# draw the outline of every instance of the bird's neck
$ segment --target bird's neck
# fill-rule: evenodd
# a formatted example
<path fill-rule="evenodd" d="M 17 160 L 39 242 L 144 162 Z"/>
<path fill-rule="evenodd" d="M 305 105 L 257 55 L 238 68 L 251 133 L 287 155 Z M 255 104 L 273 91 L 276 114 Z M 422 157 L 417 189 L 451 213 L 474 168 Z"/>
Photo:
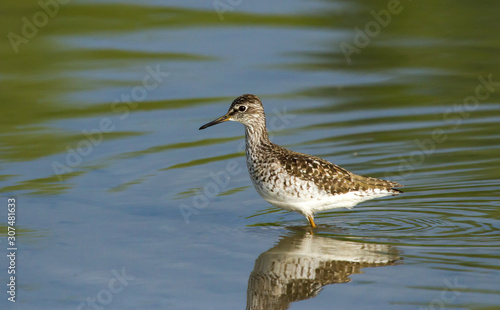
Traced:
<path fill-rule="evenodd" d="M 246 125 L 245 128 L 246 147 L 247 153 L 252 152 L 259 148 L 269 145 L 271 143 L 268 136 L 268 132 L 266 127 L 265 122 L 253 125 Z"/>

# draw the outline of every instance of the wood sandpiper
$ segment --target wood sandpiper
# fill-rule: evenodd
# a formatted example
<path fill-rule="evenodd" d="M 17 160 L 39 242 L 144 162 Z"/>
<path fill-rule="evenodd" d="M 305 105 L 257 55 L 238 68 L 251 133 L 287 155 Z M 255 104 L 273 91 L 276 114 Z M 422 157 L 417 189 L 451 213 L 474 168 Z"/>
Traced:
<path fill-rule="evenodd" d="M 226 114 L 200 127 L 199 130 L 227 121 L 236 121 L 242 123 L 245 127 L 246 153 L 246 160 L 249 174 L 254 186 L 259 194 L 268 202 L 283 209 L 298 212 L 307 218 L 312 228 L 317 228 L 314 219 L 314 213 L 340 207 L 351 208 L 361 202 L 380 197 L 392 195 L 397 195 L 402 192 L 394 187 L 404 186 L 395 182 L 357 175 L 323 159 L 313 156 L 292 151 L 275 144 L 269 140 L 264 109 L 260 99 L 256 95 L 246 94 L 235 99 Z"/>

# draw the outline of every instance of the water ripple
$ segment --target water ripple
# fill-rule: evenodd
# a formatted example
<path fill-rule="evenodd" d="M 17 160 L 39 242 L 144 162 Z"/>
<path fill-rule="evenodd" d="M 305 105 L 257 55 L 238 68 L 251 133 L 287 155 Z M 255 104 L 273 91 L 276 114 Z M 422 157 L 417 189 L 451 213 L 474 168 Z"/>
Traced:
<path fill-rule="evenodd" d="M 410 210 L 392 211 L 381 209 L 379 210 L 364 210 L 353 212 L 332 212 L 317 216 L 318 219 L 329 217 L 334 218 L 335 224 L 350 234 L 363 238 L 379 238 L 388 239 L 389 243 L 401 245 L 446 246 L 492 246 L 492 240 L 500 240 L 500 223 L 494 219 L 490 219 L 483 216 L 463 216 L 447 210 Z M 324 222 L 319 219 L 319 223 Z"/>

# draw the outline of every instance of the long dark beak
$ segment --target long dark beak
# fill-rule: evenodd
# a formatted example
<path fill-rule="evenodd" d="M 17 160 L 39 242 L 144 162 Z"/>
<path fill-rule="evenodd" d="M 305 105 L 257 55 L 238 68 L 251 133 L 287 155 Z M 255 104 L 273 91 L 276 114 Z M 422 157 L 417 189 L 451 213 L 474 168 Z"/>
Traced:
<path fill-rule="evenodd" d="M 220 117 L 200 127 L 199 130 L 202 130 L 211 126 L 228 121 L 230 120 L 230 116 L 227 114 L 225 115 Z"/>

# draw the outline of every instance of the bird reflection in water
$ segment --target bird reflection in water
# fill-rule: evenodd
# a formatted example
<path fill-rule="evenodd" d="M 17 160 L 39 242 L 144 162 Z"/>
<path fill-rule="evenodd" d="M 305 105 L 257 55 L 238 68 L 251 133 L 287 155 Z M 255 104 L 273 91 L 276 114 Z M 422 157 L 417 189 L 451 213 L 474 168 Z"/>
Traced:
<path fill-rule="evenodd" d="M 290 303 L 314 297 L 321 291 L 323 286 L 336 283 L 345 283 L 350 281 L 349 276 L 353 274 L 363 273 L 360 269 L 370 267 L 389 266 L 397 263 L 401 258 L 397 249 L 388 245 L 353 242 L 336 240 L 328 237 L 301 232 L 293 235 L 283 237 L 276 246 L 261 254 L 257 259 L 249 278 L 247 293 L 247 310 L 252 309 L 272 310 L 289 309 Z"/>

